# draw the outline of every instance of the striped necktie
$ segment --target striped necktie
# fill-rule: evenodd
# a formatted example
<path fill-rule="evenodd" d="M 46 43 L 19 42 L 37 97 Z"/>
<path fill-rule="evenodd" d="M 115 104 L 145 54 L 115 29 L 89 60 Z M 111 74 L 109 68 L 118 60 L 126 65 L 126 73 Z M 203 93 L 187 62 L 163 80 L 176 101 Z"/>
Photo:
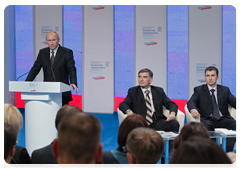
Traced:
<path fill-rule="evenodd" d="M 147 110 L 146 120 L 148 124 L 151 124 L 153 121 L 152 116 L 152 112 L 151 101 L 150 102 L 149 92 L 151 91 L 147 90 L 145 91 L 146 95 L 146 100 L 145 98 L 146 102 Z"/>

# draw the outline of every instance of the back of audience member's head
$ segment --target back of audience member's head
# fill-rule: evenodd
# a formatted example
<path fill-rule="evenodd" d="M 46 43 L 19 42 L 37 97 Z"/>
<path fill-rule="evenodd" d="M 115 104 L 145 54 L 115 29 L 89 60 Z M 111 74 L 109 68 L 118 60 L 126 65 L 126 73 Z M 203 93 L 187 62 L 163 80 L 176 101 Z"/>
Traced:
<path fill-rule="evenodd" d="M 10 163 L 13 156 L 15 152 L 15 147 L 17 139 L 17 132 L 15 128 L 11 125 L 6 123 L 4 123 L 4 161 L 5 159 L 6 163 Z"/>
<path fill-rule="evenodd" d="M 18 109 L 14 106 L 10 104 L 4 104 L 4 122 L 9 124 L 13 126 L 17 131 L 17 134 L 19 134 L 23 125 L 23 119 L 22 115 Z"/>
<path fill-rule="evenodd" d="M 200 136 L 206 138 L 210 138 L 209 132 L 208 131 L 204 124 L 200 122 L 190 122 L 188 123 L 181 129 L 180 133 L 175 139 L 173 144 L 175 151 L 179 146 L 180 144 L 187 140 L 188 140 L 189 137 L 194 136 Z"/>
<path fill-rule="evenodd" d="M 75 114 L 83 111 L 79 108 L 73 105 L 65 105 L 63 106 L 58 110 L 55 121 L 55 126 L 57 130 L 58 128 L 59 123 L 66 115 Z"/>
<path fill-rule="evenodd" d="M 170 159 L 169 163 L 172 164 L 230 164 L 231 162 L 224 151 L 223 150 L 217 143 L 209 138 L 209 139 L 198 136 L 193 136 L 188 139 L 188 140 L 183 142 L 179 148 L 174 152 Z"/>
<path fill-rule="evenodd" d="M 118 133 L 118 138 L 119 150 L 123 151 L 122 147 L 126 145 L 126 143 L 127 137 L 131 130 L 132 130 L 137 127 L 148 127 L 148 125 L 145 119 L 140 115 L 136 114 L 132 114 L 132 115 L 127 116 L 122 122 L 119 128 Z"/>
<path fill-rule="evenodd" d="M 72 163 L 77 164 L 81 164 L 97 163 L 101 162 L 102 156 L 102 147 L 100 139 L 101 125 L 97 118 L 90 114 L 83 113 L 79 114 L 73 114 L 65 117 L 60 123 L 58 127 L 58 139 L 54 141 L 53 148 L 54 154 L 57 158 L 58 163 L 63 164 L 70 164 Z"/>
<path fill-rule="evenodd" d="M 164 141 L 162 137 L 154 130 L 150 128 L 143 127 L 139 127 L 134 129 L 128 134 L 126 145 L 128 162 L 132 164 L 156 164 L 161 157 L 162 157 L 164 149 Z"/>
<path fill-rule="evenodd" d="M 232 162 L 233 166 L 233 168 L 238 168 L 238 154 L 234 152 L 227 152 L 227 155 L 231 162 Z"/>

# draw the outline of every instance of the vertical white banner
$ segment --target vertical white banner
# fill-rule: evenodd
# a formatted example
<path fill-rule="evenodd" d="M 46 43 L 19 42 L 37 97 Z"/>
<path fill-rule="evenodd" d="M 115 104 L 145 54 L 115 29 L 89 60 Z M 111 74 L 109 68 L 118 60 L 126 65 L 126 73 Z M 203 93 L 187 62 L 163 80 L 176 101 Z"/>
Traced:
<path fill-rule="evenodd" d="M 83 51 L 82 55 L 83 69 L 83 75 L 82 106 L 84 112 L 103 113 L 108 113 L 113 114 L 114 108 L 114 50 L 113 15 L 113 6 L 111 5 L 102 6 L 92 5 L 84 5 L 83 8 Z"/>
<path fill-rule="evenodd" d="M 34 14 L 33 21 L 33 31 L 34 37 L 33 35 L 34 43 L 34 61 L 35 61 L 39 52 L 39 50 L 48 46 L 46 42 L 46 34 L 50 31 L 55 31 L 59 34 L 60 40 L 59 44 L 63 45 L 62 44 L 62 6 L 60 5 L 34 5 L 33 8 L 33 16 Z M 43 81 L 43 73 L 42 68 L 40 72 L 35 79 L 37 81 Z"/>
<path fill-rule="evenodd" d="M 167 53 L 166 48 L 167 44 L 166 37 L 166 5 L 136 5 L 135 8 L 135 85 L 138 85 L 138 71 L 144 68 L 148 68 L 153 71 L 153 80 L 152 85 L 154 85 L 162 87 L 166 93 L 167 77 Z"/>
<path fill-rule="evenodd" d="M 201 6 L 191 5 L 189 7 L 189 93 L 189 99 L 193 93 L 193 88 L 202 84 L 206 84 L 205 75 L 205 68 L 209 66 L 214 66 L 218 68 L 220 74 L 217 83 L 221 85 L 221 69 L 222 47 L 222 5 L 205 5 Z"/>

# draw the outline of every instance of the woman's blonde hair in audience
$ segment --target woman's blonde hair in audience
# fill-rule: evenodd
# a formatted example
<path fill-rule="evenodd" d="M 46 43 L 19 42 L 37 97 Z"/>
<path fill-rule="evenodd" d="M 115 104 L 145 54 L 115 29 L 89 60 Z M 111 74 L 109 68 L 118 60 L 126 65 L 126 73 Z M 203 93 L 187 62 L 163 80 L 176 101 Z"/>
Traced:
<path fill-rule="evenodd" d="M 10 104 L 4 104 L 4 123 L 7 123 L 11 125 L 16 129 L 18 134 L 19 134 L 21 129 L 23 125 L 23 119 L 22 115 L 18 109 L 14 106 Z"/>

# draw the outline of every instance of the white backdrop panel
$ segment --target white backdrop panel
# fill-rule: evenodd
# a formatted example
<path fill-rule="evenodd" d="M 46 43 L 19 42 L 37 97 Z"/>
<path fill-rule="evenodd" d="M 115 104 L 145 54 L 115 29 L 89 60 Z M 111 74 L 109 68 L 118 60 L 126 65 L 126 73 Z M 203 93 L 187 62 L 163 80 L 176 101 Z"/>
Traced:
<path fill-rule="evenodd" d="M 114 108 L 114 48 L 113 19 L 113 5 L 101 6 L 87 5 L 83 7 L 83 61 L 83 72 L 82 107 L 84 112 L 105 113 L 109 113 L 113 114 Z"/>
<path fill-rule="evenodd" d="M 202 6 L 190 5 L 189 8 L 189 94 L 189 99 L 193 93 L 193 88 L 202 84 L 206 84 L 205 77 L 205 68 L 209 66 L 215 66 L 219 69 L 220 75 L 219 74 L 218 84 L 221 84 L 221 73 L 222 37 L 222 6 L 218 5 L 208 6 Z"/>
<path fill-rule="evenodd" d="M 153 75 L 153 80 L 152 85 L 154 85 L 162 87 L 166 93 L 167 77 L 167 67 L 166 36 L 166 5 L 136 5 L 135 8 L 135 85 L 138 85 L 138 71 L 143 68 L 148 68 L 153 71 L 154 77 Z"/>
<path fill-rule="evenodd" d="M 62 6 L 60 5 L 34 5 L 33 8 L 33 16 L 34 14 L 33 21 L 33 29 L 34 37 L 33 35 L 34 47 L 34 61 L 35 61 L 39 52 L 39 50 L 48 46 L 46 43 L 46 34 L 50 31 L 55 31 L 59 34 L 60 40 L 59 44 L 63 45 L 62 44 Z M 43 81 L 43 73 L 42 68 L 40 72 L 35 79 L 37 81 Z"/>

